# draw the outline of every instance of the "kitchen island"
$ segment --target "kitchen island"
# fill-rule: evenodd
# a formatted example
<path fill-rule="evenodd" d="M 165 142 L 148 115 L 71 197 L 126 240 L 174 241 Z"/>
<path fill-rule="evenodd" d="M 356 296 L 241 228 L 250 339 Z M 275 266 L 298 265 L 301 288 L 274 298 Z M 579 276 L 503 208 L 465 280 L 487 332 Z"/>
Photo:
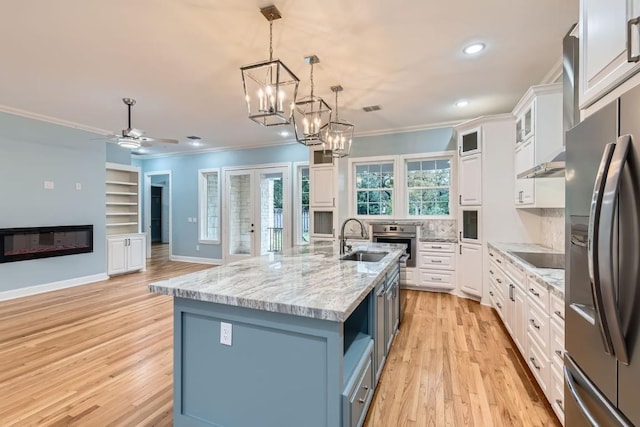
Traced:
<path fill-rule="evenodd" d="M 249 259 L 155 283 L 149 285 L 150 291 L 174 296 L 174 426 L 353 426 L 362 424 L 398 323 L 399 311 L 398 261 L 404 252 L 402 246 L 356 242 L 353 249 L 388 253 L 377 262 L 341 261 L 337 244 L 317 243 L 309 246 Z"/>

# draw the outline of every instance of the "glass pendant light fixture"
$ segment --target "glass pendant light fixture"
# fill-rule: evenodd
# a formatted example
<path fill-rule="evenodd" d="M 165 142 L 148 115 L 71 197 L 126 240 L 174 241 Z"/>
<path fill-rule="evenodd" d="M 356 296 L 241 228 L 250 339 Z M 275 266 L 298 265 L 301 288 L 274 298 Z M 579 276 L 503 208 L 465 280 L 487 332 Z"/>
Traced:
<path fill-rule="evenodd" d="M 298 88 L 299 80 L 291 70 L 278 59 L 273 60 L 273 21 L 281 18 L 281 14 L 275 6 L 271 5 L 261 9 L 261 12 L 269 22 L 270 28 L 270 41 L 269 60 L 254 64 L 241 67 L 245 98 L 250 119 L 264 126 L 286 125 L 291 123 L 291 119 Z"/>
<path fill-rule="evenodd" d="M 335 118 L 322 128 L 321 133 L 321 137 L 325 155 L 340 158 L 348 156 L 350 153 L 355 125 L 339 119 L 338 108 L 338 95 L 344 88 L 340 85 L 330 87 L 335 94 Z"/>
<path fill-rule="evenodd" d="M 313 66 L 320 62 L 316 55 L 305 57 L 305 61 L 309 64 L 311 68 L 310 76 L 311 90 L 310 95 L 295 102 L 295 108 L 293 114 L 293 121 L 296 138 L 298 142 L 308 146 L 321 144 L 320 134 L 321 128 L 331 120 L 331 108 L 322 98 L 314 96 Z"/>

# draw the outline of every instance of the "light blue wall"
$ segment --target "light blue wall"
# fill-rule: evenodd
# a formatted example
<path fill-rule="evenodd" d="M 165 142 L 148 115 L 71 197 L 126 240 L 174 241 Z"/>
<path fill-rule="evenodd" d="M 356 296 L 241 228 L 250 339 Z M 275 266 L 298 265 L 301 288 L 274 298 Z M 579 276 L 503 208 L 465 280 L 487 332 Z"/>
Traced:
<path fill-rule="evenodd" d="M 89 253 L 0 264 L 0 292 L 30 286 L 50 283 L 104 273 L 106 269 L 105 232 L 105 142 L 90 141 L 94 134 L 7 114 L 0 113 L 0 228 L 94 224 L 94 253 Z M 54 181 L 54 190 L 44 190 L 44 181 Z M 81 183 L 82 190 L 76 190 L 76 183 Z"/>
<path fill-rule="evenodd" d="M 172 244 L 173 255 L 181 256 L 218 259 L 222 259 L 222 249 L 221 245 L 198 244 L 198 224 L 186 222 L 188 217 L 198 217 L 198 169 L 259 165 L 277 163 L 308 161 L 308 148 L 296 143 L 255 149 L 236 150 L 141 160 L 134 158 L 132 163 L 141 167 L 143 174 L 148 172 L 172 170 L 172 225 L 173 229 Z M 199 245 L 200 250 L 195 249 Z"/>
<path fill-rule="evenodd" d="M 121 147 L 116 144 L 112 143 L 106 143 L 106 162 L 122 164 L 129 165 L 131 164 L 131 150 L 126 148 Z"/>
<path fill-rule="evenodd" d="M 413 132 L 408 132 L 385 135 L 355 138 L 352 147 L 350 158 L 422 153 L 456 151 L 456 140 L 452 128 L 439 128 Z M 338 217 L 340 224 L 348 215 L 348 194 L 347 187 L 348 165 L 348 158 L 342 158 L 339 163 L 339 190 L 338 201 L 340 208 Z"/>

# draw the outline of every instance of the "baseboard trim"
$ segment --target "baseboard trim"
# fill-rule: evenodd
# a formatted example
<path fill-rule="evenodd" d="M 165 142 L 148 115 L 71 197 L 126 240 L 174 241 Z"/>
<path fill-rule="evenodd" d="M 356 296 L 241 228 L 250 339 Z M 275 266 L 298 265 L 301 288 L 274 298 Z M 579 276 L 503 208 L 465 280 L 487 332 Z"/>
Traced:
<path fill-rule="evenodd" d="M 5 301 L 48 292 L 73 287 L 106 280 L 110 277 L 105 273 L 98 274 L 74 278 L 61 281 L 15 289 L 0 292 L 0 301 Z"/>
<path fill-rule="evenodd" d="M 213 265 L 223 265 L 223 261 L 220 259 L 216 259 L 196 257 L 180 256 L 172 255 L 168 258 L 173 261 L 204 264 Z"/>

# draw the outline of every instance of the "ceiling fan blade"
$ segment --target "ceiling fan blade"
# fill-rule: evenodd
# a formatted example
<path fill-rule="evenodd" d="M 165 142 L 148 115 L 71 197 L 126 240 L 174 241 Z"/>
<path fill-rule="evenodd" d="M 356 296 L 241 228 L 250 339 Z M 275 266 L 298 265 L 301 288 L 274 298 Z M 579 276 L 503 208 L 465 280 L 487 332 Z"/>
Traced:
<path fill-rule="evenodd" d="M 98 137 L 94 138 L 90 138 L 90 140 L 113 140 L 121 137 L 121 135 L 115 134 L 107 134 L 109 135 L 105 135 Z"/>
<path fill-rule="evenodd" d="M 146 141 L 159 142 L 166 143 L 170 143 L 175 144 L 179 143 L 179 140 L 175 139 L 165 138 L 145 137 L 141 138 L 144 139 Z"/>
<path fill-rule="evenodd" d="M 139 129 L 134 128 L 132 129 L 127 129 L 128 133 L 128 136 L 132 137 L 137 138 L 141 137 L 144 133 L 144 131 Z"/>

